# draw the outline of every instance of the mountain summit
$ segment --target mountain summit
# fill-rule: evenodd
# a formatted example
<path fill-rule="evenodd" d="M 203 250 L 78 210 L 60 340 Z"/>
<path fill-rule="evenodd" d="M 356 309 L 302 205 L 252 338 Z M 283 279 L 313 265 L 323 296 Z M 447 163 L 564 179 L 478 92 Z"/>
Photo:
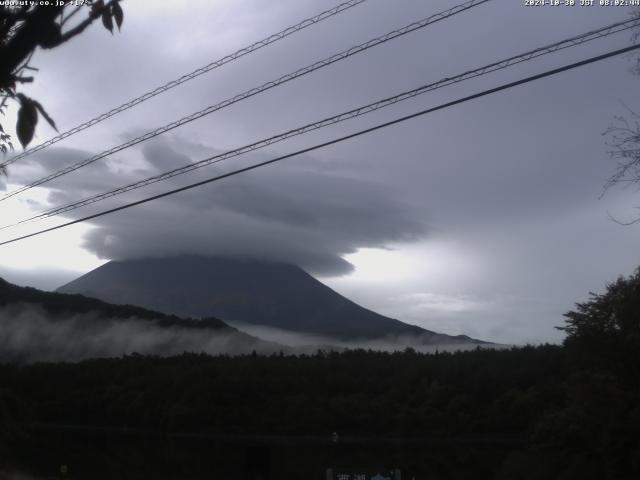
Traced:
<path fill-rule="evenodd" d="M 141 259 L 110 262 L 59 288 L 60 293 L 77 293 L 112 303 L 136 305 L 169 314 L 188 317 L 217 317 L 226 321 L 260 325 L 302 333 L 322 335 L 342 340 L 373 339 L 411 337 L 422 343 L 477 343 L 468 337 L 443 335 L 392 319 L 363 308 L 329 288 L 298 267 L 287 264 L 245 259 L 214 258 L 193 256 Z"/>

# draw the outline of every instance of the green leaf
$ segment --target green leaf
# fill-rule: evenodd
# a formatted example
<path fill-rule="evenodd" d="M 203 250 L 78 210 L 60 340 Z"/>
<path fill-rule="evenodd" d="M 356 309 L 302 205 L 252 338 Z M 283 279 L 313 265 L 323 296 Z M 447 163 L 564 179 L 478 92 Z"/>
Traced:
<path fill-rule="evenodd" d="M 119 31 L 123 22 L 123 15 L 124 17 L 123 11 L 118 1 L 117 3 L 112 4 L 112 11 L 113 17 L 115 21 Z"/>
<path fill-rule="evenodd" d="M 19 140 L 24 148 L 26 147 L 33 137 L 38 119 L 38 113 L 37 108 L 31 99 L 21 94 L 18 94 L 18 98 L 20 102 L 21 106 L 18 112 L 18 116 L 16 128 L 16 132 Z"/>
<path fill-rule="evenodd" d="M 105 9 L 102 13 L 101 18 L 102 16 L 102 22 L 105 28 L 111 32 L 112 34 L 113 32 L 113 21 L 111 15 L 111 14 L 108 9 Z"/>
<path fill-rule="evenodd" d="M 34 105 L 40 113 L 54 130 L 58 131 L 58 130 L 54 121 L 47 113 L 40 103 L 34 100 L 31 100 Z"/>

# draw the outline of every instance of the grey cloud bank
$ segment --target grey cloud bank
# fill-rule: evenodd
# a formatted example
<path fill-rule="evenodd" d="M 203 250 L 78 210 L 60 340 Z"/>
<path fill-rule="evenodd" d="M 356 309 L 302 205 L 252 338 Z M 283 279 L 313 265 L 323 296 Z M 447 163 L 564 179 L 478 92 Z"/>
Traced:
<path fill-rule="evenodd" d="M 313 165 L 314 159 L 309 159 L 302 165 L 291 165 L 286 169 L 266 168 L 208 188 L 180 194 L 162 201 L 98 220 L 98 228 L 86 234 L 84 246 L 101 258 L 116 259 L 187 254 L 252 256 L 297 264 L 316 274 L 333 275 L 348 273 L 353 267 L 341 257 L 363 246 L 384 247 L 391 242 L 418 240 L 428 231 L 423 211 L 401 201 L 399 193 L 381 183 L 319 169 Z M 49 201 L 53 204 L 62 204 L 77 198 L 78 192 L 85 194 L 99 193 L 112 185 L 134 180 L 138 175 L 109 170 L 104 164 L 80 177 L 66 176 L 55 181 L 50 188 Z M 146 145 L 143 150 L 147 174 L 163 172 L 169 165 L 186 164 L 189 158 L 177 151 L 181 149 L 179 138 L 170 142 L 162 140 Z M 58 169 L 58 158 L 85 155 L 78 152 L 58 152 L 53 147 L 50 152 L 52 161 L 44 160 L 42 164 Z M 161 191 L 185 182 L 178 178 L 155 187 Z M 203 169 L 189 179 L 203 179 L 212 173 Z M 266 155 L 250 157 L 252 163 L 267 158 Z M 73 216 L 85 215 L 87 210 L 77 210 Z M 137 196 L 149 196 L 148 189 Z"/>
<path fill-rule="evenodd" d="M 109 318 L 93 313 L 66 315 L 50 315 L 37 305 L 24 303 L 17 303 L 0 307 L 0 361 L 20 363 L 51 362 L 75 362 L 93 358 L 117 357 L 134 354 L 165 356 L 179 355 L 185 352 L 219 355 L 247 355 L 255 351 L 259 354 L 269 355 L 282 352 L 286 354 L 307 354 L 314 353 L 321 349 L 325 351 L 360 348 L 390 351 L 404 350 L 408 345 L 423 353 L 473 349 L 478 345 L 448 344 L 427 345 L 418 338 L 407 335 L 377 340 L 341 342 L 334 339 L 315 335 L 306 335 L 264 326 L 236 324 L 242 331 L 266 341 L 254 341 L 242 333 L 182 328 L 175 326 L 160 326 L 152 321 L 133 318 Z M 498 345 L 485 345 L 483 347 L 502 348 Z"/>
<path fill-rule="evenodd" d="M 261 325 L 253 325 L 234 321 L 233 325 L 242 331 L 271 342 L 281 343 L 290 346 L 299 351 L 335 350 L 348 349 L 368 349 L 378 351 L 402 351 L 409 347 L 421 353 L 449 352 L 471 350 L 478 348 L 493 348 L 498 349 L 508 347 L 507 345 L 489 344 L 451 344 L 445 343 L 429 344 L 419 337 L 408 335 L 396 335 L 373 340 L 340 341 L 332 338 L 309 334 L 303 334 Z"/>
<path fill-rule="evenodd" d="M 484 99 L 275 166 L 99 220 L 84 239 L 85 247 L 99 256 L 112 259 L 171 254 L 247 254 L 300 264 L 355 300 L 382 313 L 444 333 L 464 334 L 506 343 L 562 339 L 553 327 L 562 323 L 562 313 L 618 275 L 630 273 L 640 262 L 638 226 L 623 228 L 607 219 L 608 212 L 626 219 L 640 202 L 634 191 L 611 192 L 598 201 L 602 186 L 613 170 L 602 134 L 615 114 L 625 114 L 621 101 L 638 110 L 635 94 L 640 79 L 628 73 L 629 59 L 618 58 Z M 524 8 L 520 2 L 491 2 L 473 12 L 440 24 L 203 119 L 159 141 L 143 145 L 52 183 L 48 201 L 57 205 L 208 156 L 340 111 L 625 18 L 626 9 L 586 8 Z M 228 2 L 197 6 L 198 13 L 170 2 L 171 22 L 163 10 L 133 3 L 121 38 L 112 38 L 97 28 L 66 50 L 39 55 L 39 77 L 30 89 L 64 128 L 135 95 L 326 7 L 324 1 L 251 2 L 240 7 Z M 193 82 L 72 139 L 61 148 L 49 149 L 11 172 L 10 181 L 19 185 L 135 135 L 386 31 L 449 6 L 453 2 L 371 1 L 325 26 L 309 29 L 291 42 L 284 42 Z M 505 82 L 628 44 L 629 34 L 624 34 L 437 92 L 366 119 L 337 126 L 250 157 L 259 160 Z M 366 247 L 393 248 L 413 258 L 414 276 L 384 285 L 342 277 L 353 269 L 344 256 Z M 221 165 L 145 190 L 149 195 L 232 168 Z M 85 62 L 98 45 L 103 50 L 103 62 Z M 144 196 L 140 192 L 105 203 L 105 207 Z M 62 86 L 75 81 L 87 86 L 70 91 Z M 444 254 L 433 242 L 449 245 Z M 97 212 L 97 206 L 77 213 Z M 152 38 L 158 48 L 147 48 Z"/>

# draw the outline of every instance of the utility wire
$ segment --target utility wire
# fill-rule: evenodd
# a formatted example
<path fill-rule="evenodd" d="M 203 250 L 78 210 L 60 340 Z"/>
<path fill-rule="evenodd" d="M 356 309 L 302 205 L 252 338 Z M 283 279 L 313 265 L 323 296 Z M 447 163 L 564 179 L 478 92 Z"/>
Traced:
<path fill-rule="evenodd" d="M 229 106 L 297 78 L 397 38 L 485 3 L 492 0 L 471 0 L 451 8 L 375 38 L 285 75 L 211 106 L 156 129 L 148 132 L 143 135 L 71 165 L 65 168 L 10 192 L 0 197 L 0 202 L 36 186 L 43 184 L 51 180 L 72 172 L 108 156 L 126 149 Z"/>
<path fill-rule="evenodd" d="M 0 164 L 0 167 L 4 167 L 86 129 L 139 104 L 199 76 L 256 51 L 262 48 L 285 38 L 295 33 L 363 3 L 368 0 L 350 0 L 304 20 L 277 33 L 271 35 L 261 40 L 208 64 L 165 84 L 143 94 L 111 110 L 85 122 L 52 138 L 23 152 Z"/>
<path fill-rule="evenodd" d="M 217 181 L 281 161 L 296 156 L 316 150 L 354 138 L 397 124 L 440 110 L 448 108 L 475 99 L 573 69 L 632 51 L 640 49 L 640 44 L 630 46 L 616 50 L 584 60 L 505 84 L 468 96 L 386 122 L 374 126 L 360 131 L 284 155 L 223 174 L 133 202 L 87 216 L 52 227 L 0 242 L 0 246 L 12 243 L 66 227 L 133 207 Z"/>
<path fill-rule="evenodd" d="M 17 223 L 3 226 L 1 230 L 31 221 L 55 216 L 155 183 L 256 150 L 293 137 L 350 119 L 358 117 L 434 90 L 493 72 L 545 55 L 623 31 L 640 25 L 639 19 L 620 22 L 548 45 L 472 70 L 425 85 L 321 120 L 202 160 L 152 176 L 112 190 L 88 197 L 81 200 L 51 209 L 23 220 Z"/>

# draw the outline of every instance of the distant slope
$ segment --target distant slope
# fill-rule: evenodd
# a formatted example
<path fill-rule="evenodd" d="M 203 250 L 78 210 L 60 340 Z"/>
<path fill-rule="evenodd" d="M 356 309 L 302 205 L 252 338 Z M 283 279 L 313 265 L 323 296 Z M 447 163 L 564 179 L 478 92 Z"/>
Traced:
<path fill-rule="evenodd" d="M 166 356 L 190 352 L 216 354 L 246 354 L 256 351 L 260 353 L 291 352 L 290 348 L 271 342 L 266 342 L 238 330 L 213 317 L 200 319 L 182 318 L 129 305 L 114 305 L 80 295 L 45 292 L 32 288 L 13 285 L 0 278 L 0 361 L 19 362 L 77 360 L 98 357 L 115 357 L 127 354 L 138 353 Z"/>
<path fill-rule="evenodd" d="M 70 294 L 47 292 L 29 287 L 23 287 L 12 284 L 0 278 L 0 307 L 18 303 L 37 304 L 47 312 L 55 316 L 70 314 L 96 313 L 100 317 L 115 319 L 123 319 L 136 318 L 155 322 L 161 326 L 176 326 L 190 328 L 204 328 L 208 329 L 238 331 L 217 318 L 209 317 L 200 319 L 180 318 L 176 315 L 166 314 L 137 306 L 122 304 L 114 305 L 98 299 L 92 298 L 79 294 Z"/>
<path fill-rule="evenodd" d="M 169 314 L 192 317 L 219 317 L 228 321 L 263 325 L 297 332 L 323 335 L 343 340 L 409 337 L 419 337 L 422 343 L 481 343 L 465 336 L 449 336 L 433 332 L 386 317 L 366 309 L 347 299 L 315 279 L 297 266 L 252 260 L 184 256 L 160 259 L 142 259 L 110 262 L 63 286 L 57 291 L 65 293 L 78 293 L 114 303 L 138 305 Z"/>

